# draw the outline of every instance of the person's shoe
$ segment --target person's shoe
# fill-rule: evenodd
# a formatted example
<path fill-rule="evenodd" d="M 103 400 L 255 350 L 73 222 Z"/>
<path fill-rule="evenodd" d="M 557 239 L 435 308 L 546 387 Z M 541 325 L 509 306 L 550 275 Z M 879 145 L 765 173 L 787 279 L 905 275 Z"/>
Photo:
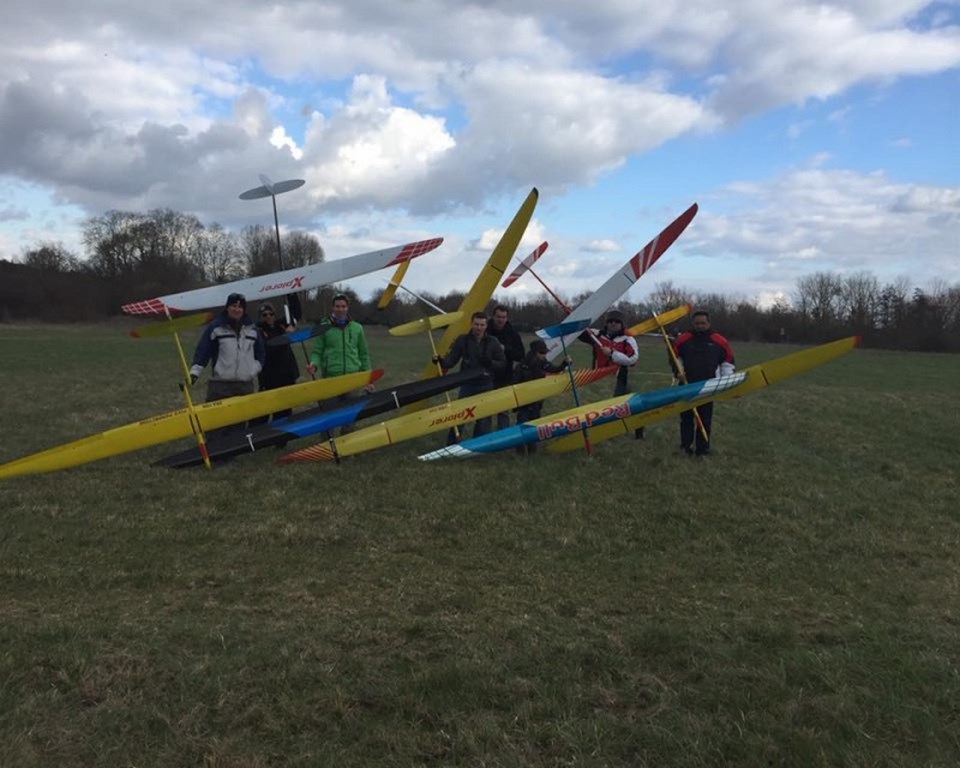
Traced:
<path fill-rule="evenodd" d="M 695 453 L 692 448 L 687 446 L 680 446 L 680 452 L 687 456 L 691 456 Z"/>
<path fill-rule="evenodd" d="M 642 427 L 635 430 L 635 440 L 645 440 L 645 428 Z"/>

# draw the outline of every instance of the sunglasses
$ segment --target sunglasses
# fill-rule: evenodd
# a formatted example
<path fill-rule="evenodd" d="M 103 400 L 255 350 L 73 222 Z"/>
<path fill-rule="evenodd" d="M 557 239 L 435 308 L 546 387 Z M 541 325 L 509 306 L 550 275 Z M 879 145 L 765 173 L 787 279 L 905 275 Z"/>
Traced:
<path fill-rule="evenodd" d="M 272 311 L 262 311 L 264 312 L 260 312 L 261 316 L 275 316 L 275 313 Z"/>

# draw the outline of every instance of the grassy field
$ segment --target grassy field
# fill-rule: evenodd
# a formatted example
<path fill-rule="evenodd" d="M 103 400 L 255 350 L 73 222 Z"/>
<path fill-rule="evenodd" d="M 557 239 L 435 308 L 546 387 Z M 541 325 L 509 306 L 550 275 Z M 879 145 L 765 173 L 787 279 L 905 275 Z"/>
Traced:
<path fill-rule="evenodd" d="M 0 766 L 720 766 L 955 766 L 960 764 L 960 523 L 959 357 L 858 350 L 835 363 L 747 398 L 717 406 L 713 456 L 701 462 L 678 456 L 676 422 L 650 426 L 647 441 L 619 439 L 599 445 L 593 457 L 501 454 L 465 462 L 421 464 L 415 455 L 443 443 L 441 434 L 330 465 L 276 465 L 272 449 L 214 470 L 170 471 L 149 462 L 191 444 L 184 441 L 58 473 L 0 481 Z M 0 326 L 2 461 L 180 406 L 173 342 L 128 339 L 123 326 Z M 412 380 L 429 353 L 424 339 L 397 339 L 372 329 L 374 361 L 388 370 L 382 386 Z M 633 381 L 644 390 L 668 385 L 663 348 L 646 339 Z M 735 345 L 741 367 L 795 350 L 789 346 Z M 609 396 L 610 382 L 591 388 L 590 399 Z M 569 398 L 549 402 L 545 413 L 573 404 Z"/>

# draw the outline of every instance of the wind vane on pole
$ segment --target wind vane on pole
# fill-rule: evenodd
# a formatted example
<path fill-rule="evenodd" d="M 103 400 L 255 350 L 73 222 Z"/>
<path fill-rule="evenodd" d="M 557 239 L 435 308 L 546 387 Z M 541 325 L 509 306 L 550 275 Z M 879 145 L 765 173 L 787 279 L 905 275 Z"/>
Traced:
<path fill-rule="evenodd" d="M 272 200 L 275 225 L 275 230 L 279 267 L 281 271 L 285 269 L 282 253 L 276 201 L 276 196 L 296 189 L 304 185 L 305 181 L 301 179 L 291 179 L 274 183 L 264 174 L 258 174 L 262 185 L 248 190 L 239 195 L 240 200 L 252 200 L 264 198 L 269 196 Z M 290 310 L 290 303 L 287 302 L 285 308 L 287 312 L 287 324 L 291 323 Z M 299 298 L 296 302 L 299 306 Z"/>

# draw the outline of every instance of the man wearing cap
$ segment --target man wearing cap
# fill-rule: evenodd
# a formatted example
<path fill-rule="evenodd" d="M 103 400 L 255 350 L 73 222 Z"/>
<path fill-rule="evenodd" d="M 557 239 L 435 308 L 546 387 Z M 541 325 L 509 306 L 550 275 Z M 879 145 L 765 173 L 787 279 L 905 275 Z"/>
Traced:
<path fill-rule="evenodd" d="M 195 383 L 208 363 L 212 361 L 212 371 L 207 390 L 207 402 L 237 396 L 251 394 L 256 390 L 256 379 L 263 367 L 266 358 L 265 345 L 253 321 L 246 313 L 246 298 L 240 293 L 231 293 L 227 298 L 223 311 L 205 327 L 198 342 L 190 371 L 191 384 Z"/>
<path fill-rule="evenodd" d="M 535 339 L 530 342 L 529 349 L 525 357 L 514 369 L 513 381 L 518 384 L 544 378 L 548 374 L 556 374 L 566 369 L 572 362 L 570 357 L 566 356 L 559 366 L 552 364 L 547 358 L 548 348 L 546 342 L 541 339 Z M 517 424 L 533 421 L 541 417 L 543 401 L 539 400 L 517 408 Z M 535 443 L 528 446 L 518 447 L 517 453 L 531 453 L 536 451 Z"/>

